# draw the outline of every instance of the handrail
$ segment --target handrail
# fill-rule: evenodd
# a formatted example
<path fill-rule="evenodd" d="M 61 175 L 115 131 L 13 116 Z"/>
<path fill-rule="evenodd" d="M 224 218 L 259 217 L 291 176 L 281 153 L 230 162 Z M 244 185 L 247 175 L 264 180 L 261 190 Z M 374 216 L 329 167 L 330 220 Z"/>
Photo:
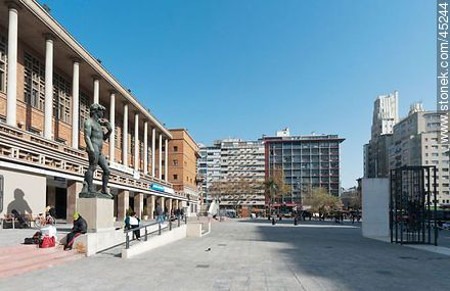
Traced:
<path fill-rule="evenodd" d="M 158 221 L 150 223 L 145 225 L 139 226 L 129 229 L 125 229 L 124 231 L 126 238 L 126 249 L 129 249 L 130 245 L 130 240 L 129 233 L 138 230 L 145 229 L 144 241 L 147 241 L 147 237 L 152 234 L 158 232 L 158 235 L 161 235 L 163 229 L 167 229 L 167 227 L 169 231 L 171 231 L 173 227 L 172 218 L 168 218 L 169 222 L 165 227 L 162 227 L 162 222 L 158 222 Z M 158 223 L 158 230 L 150 232 L 150 234 L 147 229 L 147 228 L 151 226 L 157 225 Z M 181 227 L 181 222 L 182 220 L 180 215 L 176 217 L 177 223 L 177 227 Z M 187 222 L 187 217 L 188 216 L 184 215 L 184 223 L 186 226 Z"/>

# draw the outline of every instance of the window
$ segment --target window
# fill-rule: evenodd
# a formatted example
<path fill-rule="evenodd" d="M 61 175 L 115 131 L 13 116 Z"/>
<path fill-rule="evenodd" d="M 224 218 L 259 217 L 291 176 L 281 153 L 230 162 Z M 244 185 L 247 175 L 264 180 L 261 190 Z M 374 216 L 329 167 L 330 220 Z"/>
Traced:
<path fill-rule="evenodd" d="M 55 73 L 53 77 L 53 115 L 57 119 L 70 124 L 71 110 L 71 84 L 64 78 L 60 74 Z"/>
<path fill-rule="evenodd" d="M 176 166 L 178 165 L 178 160 L 176 159 L 173 160 L 173 165 Z"/>
<path fill-rule="evenodd" d="M 84 124 L 85 120 L 89 118 L 89 110 L 90 98 L 86 93 L 82 92 L 81 91 L 79 95 L 79 99 L 80 123 L 80 128 L 82 131 Z"/>
<path fill-rule="evenodd" d="M 176 174 L 174 174 L 173 177 L 174 180 L 177 180 L 178 179 L 178 175 Z"/>
<path fill-rule="evenodd" d="M 6 48 L 7 46 L 6 41 L 6 37 L 2 35 L 0 35 L 0 92 L 6 93 L 6 71 L 7 59 Z"/>
<path fill-rule="evenodd" d="M 173 148 L 174 152 L 178 152 L 178 146 L 174 146 Z"/>
<path fill-rule="evenodd" d="M 25 79 L 24 85 L 25 101 L 33 107 L 43 111 L 44 110 L 45 90 L 45 66 L 36 58 L 25 52 L 24 80 Z"/>

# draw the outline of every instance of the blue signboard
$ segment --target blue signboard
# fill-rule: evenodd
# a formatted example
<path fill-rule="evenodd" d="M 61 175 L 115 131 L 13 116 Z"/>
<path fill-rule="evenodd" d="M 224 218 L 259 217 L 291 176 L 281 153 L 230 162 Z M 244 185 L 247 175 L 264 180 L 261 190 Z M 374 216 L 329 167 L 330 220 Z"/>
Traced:
<path fill-rule="evenodd" d="M 164 187 L 161 185 L 154 183 L 152 183 L 150 189 L 153 190 L 164 192 Z"/>

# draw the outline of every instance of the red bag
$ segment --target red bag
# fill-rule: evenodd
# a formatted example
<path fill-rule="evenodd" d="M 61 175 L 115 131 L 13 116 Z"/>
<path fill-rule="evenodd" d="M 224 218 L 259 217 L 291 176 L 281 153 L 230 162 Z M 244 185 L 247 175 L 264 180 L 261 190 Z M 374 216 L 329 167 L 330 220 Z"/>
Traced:
<path fill-rule="evenodd" d="M 44 248 L 55 247 L 55 237 L 44 236 L 39 246 L 40 248 Z"/>

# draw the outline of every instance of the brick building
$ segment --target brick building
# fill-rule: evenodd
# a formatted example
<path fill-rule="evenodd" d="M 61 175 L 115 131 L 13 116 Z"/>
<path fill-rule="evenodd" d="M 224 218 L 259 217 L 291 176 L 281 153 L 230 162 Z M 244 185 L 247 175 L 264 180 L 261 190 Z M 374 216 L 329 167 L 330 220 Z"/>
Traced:
<path fill-rule="evenodd" d="M 0 214 L 9 213 L 13 208 L 23 213 L 41 213 L 46 205 L 55 205 L 58 218 L 68 218 L 75 211 L 78 194 L 81 189 L 84 173 L 88 164 L 82 127 L 85 119 L 89 117 L 89 105 L 98 102 L 107 108 L 107 116 L 114 128 L 111 138 L 104 144 L 103 153 L 110 163 L 111 175 L 109 182 L 111 193 L 115 195 L 115 216 L 122 220 L 126 210 L 131 207 L 140 215 L 145 207 L 151 216 L 156 203 L 164 204 L 167 209 L 180 204 L 186 207 L 186 196 L 175 192 L 168 180 L 167 147 L 172 135 L 154 115 L 146 108 L 95 58 L 35 0 L 17 0 L 0 2 Z M 101 173 L 95 172 L 95 183 L 100 184 Z"/>
<path fill-rule="evenodd" d="M 189 198 L 190 202 L 188 202 L 187 213 L 188 216 L 194 215 L 200 211 L 200 192 L 198 188 L 197 167 L 197 160 L 199 157 L 199 149 L 195 141 L 191 136 L 186 129 L 170 129 L 170 133 L 172 134 L 172 138 L 169 142 L 168 157 L 168 180 L 172 185 L 176 193 Z"/>

